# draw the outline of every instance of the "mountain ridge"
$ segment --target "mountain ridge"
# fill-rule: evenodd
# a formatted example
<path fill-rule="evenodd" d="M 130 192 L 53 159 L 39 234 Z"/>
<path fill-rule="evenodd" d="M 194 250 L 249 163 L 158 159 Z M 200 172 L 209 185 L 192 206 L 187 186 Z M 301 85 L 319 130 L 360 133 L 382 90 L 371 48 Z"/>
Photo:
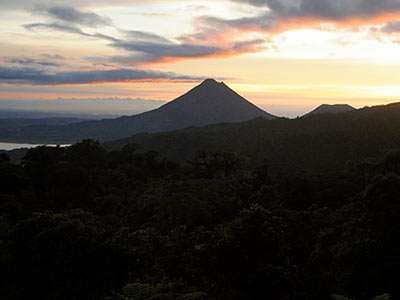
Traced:
<path fill-rule="evenodd" d="M 199 151 L 211 151 L 233 152 L 248 158 L 248 163 L 252 165 L 259 165 L 266 164 L 271 172 L 322 172 L 343 170 L 349 160 L 377 157 L 385 150 L 400 148 L 400 102 L 391 104 L 369 107 L 344 113 L 318 114 L 304 118 L 290 119 L 280 118 L 273 120 L 267 120 L 263 118 L 257 118 L 242 123 L 209 125 L 201 128 L 188 128 L 170 132 L 148 134 L 144 133 L 120 140 L 104 143 L 105 147 L 110 150 L 119 149 L 128 144 L 137 144 L 143 151 L 150 150 L 158 151 L 163 158 L 181 163 L 189 159 Z"/>
<path fill-rule="evenodd" d="M 141 132 L 160 132 L 181 129 L 186 127 L 222 123 L 233 123 L 245 121 L 258 117 L 272 119 L 276 117 L 262 110 L 235 92 L 223 83 L 219 83 L 213 79 L 207 79 L 181 96 L 156 109 L 133 116 L 124 116 L 114 119 L 86 121 L 63 126 L 31 126 L 16 130 L 3 131 L 0 135 L 0 140 L 30 142 L 71 143 L 87 138 L 96 139 L 103 141 L 128 137 Z"/>
<path fill-rule="evenodd" d="M 317 107 L 311 111 L 303 115 L 302 117 L 307 117 L 312 115 L 330 113 L 339 113 L 352 111 L 356 110 L 355 108 L 347 104 L 332 104 L 334 105 L 328 104 L 322 104 Z"/>

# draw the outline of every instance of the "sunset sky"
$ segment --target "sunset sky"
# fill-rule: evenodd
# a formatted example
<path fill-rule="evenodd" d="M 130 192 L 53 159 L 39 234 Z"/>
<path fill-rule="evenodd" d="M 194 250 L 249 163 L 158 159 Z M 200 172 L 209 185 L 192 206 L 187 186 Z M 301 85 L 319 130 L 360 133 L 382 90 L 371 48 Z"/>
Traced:
<path fill-rule="evenodd" d="M 172 100 L 206 78 L 215 78 L 226 83 L 236 91 L 254 103 L 273 113 L 292 116 L 323 103 L 346 103 L 358 107 L 396 102 L 400 93 L 400 0 L 219 0 L 207 1 L 175 0 L 117 1 L 91 0 L 52 1 L 48 0 L 0 0 L 0 101 L 37 100 L 50 100 L 58 98 L 94 98 L 127 97 L 160 100 Z"/>

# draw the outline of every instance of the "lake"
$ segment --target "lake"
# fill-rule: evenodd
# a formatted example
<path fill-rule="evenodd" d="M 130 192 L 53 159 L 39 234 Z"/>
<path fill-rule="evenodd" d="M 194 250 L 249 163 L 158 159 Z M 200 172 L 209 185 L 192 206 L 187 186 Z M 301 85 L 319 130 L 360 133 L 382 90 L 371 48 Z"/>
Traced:
<path fill-rule="evenodd" d="M 0 142 L 0 150 L 11 150 L 21 148 L 31 148 L 43 145 L 50 146 L 55 146 L 57 145 L 47 144 L 34 144 L 16 143 L 8 143 Z M 63 147 L 70 145 L 59 145 Z"/>

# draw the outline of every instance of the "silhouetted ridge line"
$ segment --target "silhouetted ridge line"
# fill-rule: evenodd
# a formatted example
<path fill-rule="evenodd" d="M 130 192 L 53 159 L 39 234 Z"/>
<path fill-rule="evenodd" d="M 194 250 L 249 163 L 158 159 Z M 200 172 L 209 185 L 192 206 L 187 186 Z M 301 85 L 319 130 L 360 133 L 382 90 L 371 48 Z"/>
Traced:
<path fill-rule="evenodd" d="M 253 119 L 242 123 L 209 125 L 205 127 L 190 128 L 169 132 L 150 134 L 141 134 L 104 144 L 109 149 L 118 149 L 128 144 L 137 144 L 144 150 L 153 150 L 158 152 L 167 159 L 183 163 L 199 151 L 213 151 L 232 152 L 247 157 L 249 165 L 267 165 L 270 172 L 322 172 L 343 170 L 349 160 L 377 157 L 385 150 L 400 148 L 400 103 L 385 106 L 367 107 L 362 109 L 339 113 L 323 113 L 301 118 L 292 119 L 278 118 L 272 121 L 261 118 Z"/>
<path fill-rule="evenodd" d="M 97 121 L 87 121 L 65 126 L 32 126 L 17 130 L 9 130 L 0 133 L 0 139 L 4 140 L 13 141 L 57 143 L 69 143 L 88 138 L 104 141 L 128 137 L 141 132 L 162 132 L 175 130 L 193 126 L 201 126 L 220 123 L 234 123 L 246 121 L 259 117 L 267 119 L 275 119 L 273 115 L 269 114 L 248 101 L 224 84 L 213 79 L 206 79 L 200 84 L 181 96 L 157 109 L 136 115 Z"/>
<path fill-rule="evenodd" d="M 347 104 L 336 104 L 334 105 L 322 104 L 310 112 L 304 115 L 303 117 L 307 117 L 307 116 L 320 114 L 329 113 L 336 113 L 347 112 L 356 110 L 355 108 Z"/>

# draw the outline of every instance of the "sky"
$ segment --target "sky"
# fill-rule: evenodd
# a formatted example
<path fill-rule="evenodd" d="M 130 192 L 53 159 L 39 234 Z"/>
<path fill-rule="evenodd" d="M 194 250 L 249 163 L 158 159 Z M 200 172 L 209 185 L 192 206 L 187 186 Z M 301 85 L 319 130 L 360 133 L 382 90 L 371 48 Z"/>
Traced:
<path fill-rule="evenodd" d="M 172 100 L 207 78 L 213 78 L 224 82 L 247 99 L 274 114 L 292 117 L 306 112 L 322 103 L 332 104 L 345 103 L 359 107 L 397 102 L 400 91 L 400 0 L 201 0 L 138 0 L 134 1 L 76 0 L 65 1 L 47 0 L 0 0 L 0 105 L 20 101 L 41 101 L 46 104 L 59 99 L 84 99 L 99 99 L 104 102 L 122 99 Z"/>

